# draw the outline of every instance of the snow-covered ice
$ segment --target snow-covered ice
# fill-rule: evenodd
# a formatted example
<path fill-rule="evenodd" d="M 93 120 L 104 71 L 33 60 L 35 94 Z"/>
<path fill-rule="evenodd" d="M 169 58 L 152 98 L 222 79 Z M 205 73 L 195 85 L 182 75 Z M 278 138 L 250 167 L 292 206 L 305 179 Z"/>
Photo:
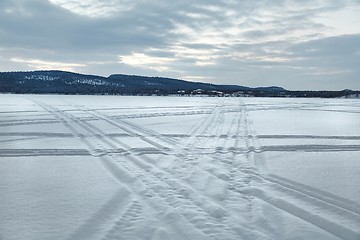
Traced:
<path fill-rule="evenodd" d="M 360 101 L 343 99 L 292 99 L 258 98 L 80 96 L 40 95 L 7 95 L 0 95 L 0 240 L 37 240 L 62 239 L 71 240 L 150 239 L 155 240 L 180 239 L 360 239 Z"/>

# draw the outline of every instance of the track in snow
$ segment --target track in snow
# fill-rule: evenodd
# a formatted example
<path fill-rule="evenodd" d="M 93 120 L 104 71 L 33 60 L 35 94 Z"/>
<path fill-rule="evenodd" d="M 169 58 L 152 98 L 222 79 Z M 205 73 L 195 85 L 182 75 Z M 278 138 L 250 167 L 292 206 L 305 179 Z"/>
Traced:
<path fill-rule="evenodd" d="M 276 151 L 312 151 L 316 152 L 345 151 L 360 151 L 360 144 L 336 145 L 295 145 L 261 146 L 261 140 L 272 138 L 297 138 L 359 140 L 358 136 L 333 136 L 325 137 L 313 135 L 258 135 L 249 114 L 248 106 L 242 100 L 229 104 L 220 100 L 211 105 L 203 105 L 200 110 L 196 107 L 152 108 L 145 108 L 136 112 L 123 113 L 124 108 L 98 108 L 82 104 L 66 103 L 68 110 L 54 104 L 49 104 L 34 97 L 27 98 L 43 109 L 30 120 L 13 120 L 9 111 L 8 117 L 0 123 L 0 127 L 49 124 L 57 123 L 65 126 L 69 133 L 28 132 L 20 133 L 13 132 L 0 133 L 0 137 L 9 137 L 6 143 L 59 137 L 63 139 L 78 139 L 82 145 L 76 148 L 42 149 L 34 148 L 24 149 L 2 148 L 0 157 L 75 156 L 88 156 L 119 184 L 118 192 L 70 235 L 68 239 L 197 239 L 281 239 L 283 236 L 276 222 L 271 222 L 271 216 L 258 216 L 259 203 L 272 207 L 281 221 L 285 221 L 289 216 L 315 229 L 326 238 L 327 234 L 343 239 L 360 239 L 360 206 L 355 202 L 273 174 L 267 174 L 267 152 Z M 180 117 L 178 116 L 202 116 L 185 132 L 177 134 L 161 133 L 136 122 L 146 118 Z"/>

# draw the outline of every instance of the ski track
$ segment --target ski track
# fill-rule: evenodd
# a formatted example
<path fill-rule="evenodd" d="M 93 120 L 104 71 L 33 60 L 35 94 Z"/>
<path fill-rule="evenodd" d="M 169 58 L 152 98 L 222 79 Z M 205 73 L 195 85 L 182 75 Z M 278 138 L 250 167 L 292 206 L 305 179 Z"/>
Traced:
<path fill-rule="evenodd" d="M 175 209 L 179 209 L 185 207 L 189 211 L 197 212 L 196 217 L 197 219 L 201 217 L 202 221 L 212 224 L 201 225 L 199 220 L 194 220 L 192 214 L 181 213 L 190 223 L 194 225 L 197 230 L 216 239 L 221 239 L 233 235 L 232 239 L 234 239 L 238 233 L 224 225 L 218 218 L 223 217 L 224 211 L 220 206 L 211 201 L 204 202 L 206 196 L 204 196 L 199 192 L 187 185 L 179 179 L 176 179 L 176 176 L 172 175 L 168 175 L 168 173 L 158 168 L 154 165 L 150 165 L 142 159 L 138 157 L 138 154 L 131 152 L 132 149 L 124 143 L 114 140 L 116 142 L 128 150 L 129 148 L 127 157 L 138 167 L 139 172 L 135 174 L 144 178 L 150 174 L 155 178 L 150 180 L 144 179 L 143 182 L 147 184 L 147 186 L 155 191 L 164 201 L 164 203 Z M 163 182 L 168 190 L 167 195 L 164 191 L 158 192 L 159 186 L 155 185 L 152 188 L 150 184 L 153 184 L 157 182 Z M 154 146 L 154 147 L 158 147 L 160 151 L 166 150 L 166 148 L 143 137 L 140 139 Z M 128 130 L 123 127 L 120 129 L 127 131 L 128 133 L 135 134 L 129 130 Z M 108 120 L 107 121 L 118 127 L 121 127 L 119 125 Z M 91 126 L 91 128 L 101 132 L 98 128 Z M 128 162 L 122 162 L 123 167 L 124 166 L 128 165 Z M 102 119 L 106 120 L 103 116 Z M 179 181 L 174 181 L 175 179 Z"/>
<path fill-rule="evenodd" d="M 92 155 L 85 149 L 4 149 L 2 148 L 0 153 L 0 157 L 11 157 L 30 156 L 83 156 Z"/>
<path fill-rule="evenodd" d="M 292 197 L 294 201 L 298 201 L 298 198 L 306 199 L 305 203 L 300 202 L 302 206 L 310 205 L 307 210 L 302 209 L 297 206 L 282 199 L 275 201 L 270 197 L 261 189 L 253 188 L 256 190 L 239 190 L 243 195 L 246 191 L 250 195 L 258 198 L 274 206 L 321 228 L 339 237 L 346 239 L 357 239 L 358 233 L 352 230 L 359 222 L 358 209 L 355 204 L 349 204 L 349 201 L 335 201 L 334 198 L 324 197 L 318 194 L 314 194 L 315 191 L 303 190 L 286 179 L 267 176 L 263 176 L 256 172 L 249 166 L 246 167 L 239 170 L 250 176 L 244 182 L 244 176 L 240 181 L 243 187 L 245 182 L 250 183 L 252 178 L 257 178 L 265 182 L 269 185 L 273 185 L 272 190 L 280 191 L 282 193 L 286 193 L 288 199 Z M 226 139 L 220 137 L 224 120 L 222 108 L 217 105 L 210 115 L 200 124 L 194 128 L 187 143 L 186 151 L 190 153 L 186 161 L 194 164 L 196 158 L 192 155 L 201 138 L 197 138 L 197 136 L 207 135 L 210 136 L 218 136 L 217 140 Z M 247 158 L 252 161 L 257 165 L 263 167 L 266 165 L 261 157 L 254 155 L 264 151 L 260 144 L 252 125 L 252 122 L 247 119 L 247 114 L 246 110 L 242 109 L 242 114 L 244 115 L 245 135 L 246 148 L 249 150 L 246 154 Z M 318 211 L 319 207 L 324 212 L 332 212 L 328 215 L 329 219 L 312 214 L 313 210 Z M 341 225 L 331 220 L 343 219 L 346 215 L 345 225 Z M 236 186 L 236 179 L 234 184 L 229 187 L 234 191 L 239 191 Z M 236 169 L 230 170 L 230 178 L 235 176 Z M 233 121 L 227 132 L 231 132 L 235 121 Z M 239 135 L 240 123 L 238 123 L 237 135 Z M 234 149 L 239 143 L 235 142 Z M 313 147 L 319 150 L 318 146 Z M 331 150 L 329 147 L 325 150 Z M 347 150 L 349 146 L 345 146 Z"/>
<path fill-rule="evenodd" d="M 335 235 L 345 239 L 355 239 L 358 237 L 358 233 L 350 229 L 356 228 L 359 222 L 360 222 L 358 206 L 344 199 L 340 200 L 333 196 L 329 197 L 330 195 L 325 196 L 318 193 L 320 191 L 309 191 L 310 188 L 299 187 L 289 180 L 283 178 L 267 176 L 268 177 L 260 177 L 262 181 L 266 181 L 272 185 L 274 189 L 284 192 L 293 197 L 295 196 L 294 201 L 305 198 L 306 200 L 304 206 L 310 203 L 309 210 L 300 209 L 295 205 L 284 201 L 280 204 L 268 197 L 262 194 L 249 193 L 277 207 L 319 227 Z M 251 120 L 250 124 L 246 117 L 245 122 L 246 147 L 253 150 L 253 152 L 249 151 L 247 154 L 247 158 L 252 160 L 258 165 L 265 165 L 264 161 L 255 158 L 253 153 L 261 153 L 263 150 L 259 143 L 259 141 L 254 132 Z M 331 212 L 329 216 L 331 220 L 342 219 L 346 216 L 350 221 L 344 224 L 345 226 L 335 223 L 328 219 L 310 214 L 313 212 L 311 208 L 315 208 L 315 211 L 322 207 L 324 212 Z M 200 134 L 205 133 L 209 128 L 218 133 L 218 128 L 213 128 L 212 124 L 204 124 L 203 122 L 202 126 L 206 126 L 200 131 Z M 219 123 L 223 122 L 223 118 L 216 117 L 219 111 L 214 111 L 210 118 L 210 123 L 216 122 L 214 119 L 218 118 Z M 315 149 L 319 150 L 320 146 L 314 146 Z M 326 148 L 328 151 L 336 147 Z M 229 131 L 231 131 L 233 124 L 231 124 Z M 346 150 L 349 150 L 349 146 L 345 146 Z M 253 173 L 252 177 L 259 174 Z M 251 171 L 246 170 L 247 173 L 251 173 Z M 359 149 L 356 148 L 355 151 Z"/>
<path fill-rule="evenodd" d="M 253 176 L 257 176 L 260 181 L 266 183 L 266 187 L 261 183 L 260 188 L 256 186 L 251 187 L 240 192 L 254 196 L 276 207 L 289 213 L 326 231 L 343 239 L 359 239 L 360 233 L 360 217 L 358 205 L 348 201 L 333 197 L 329 194 L 322 195 L 320 191 L 312 191 L 310 187 L 302 187 L 305 185 L 297 184 L 292 181 L 273 175 L 267 176 L 261 173 L 261 171 L 255 172 L 250 171 Z M 245 123 L 247 140 L 247 148 L 255 150 L 247 155 L 248 159 L 253 162 L 260 169 L 266 169 L 266 160 L 262 154 L 263 149 L 260 144 L 252 122 L 246 119 Z M 266 192 L 266 188 L 271 188 L 271 191 L 279 192 L 279 198 L 271 196 L 274 195 Z M 317 145 L 313 148 L 319 148 Z M 302 146 L 297 147 L 301 148 Z"/>
<path fill-rule="evenodd" d="M 171 209 L 186 209 L 186 212 L 181 212 L 181 215 L 191 223 L 196 230 L 212 238 L 219 239 L 223 239 L 232 236 L 231 239 L 235 239 L 238 234 L 227 226 L 221 223 L 219 219 L 224 214 L 219 206 L 213 205 L 203 202 L 204 198 L 198 197 L 199 193 L 188 186 L 182 185 L 178 182 L 166 176 L 166 173 L 154 167 L 150 170 L 150 166 L 145 163 L 139 158 L 134 155 L 131 152 L 127 151 L 121 158 L 116 158 L 116 162 L 121 163 L 114 166 L 107 167 L 107 169 L 119 168 L 120 165 L 128 171 L 129 175 L 133 176 L 133 181 L 126 181 L 129 184 L 134 181 L 135 176 L 146 186 L 144 191 L 148 192 L 152 189 L 151 193 L 145 193 L 142 191 L 136 195 L 141 196 L 145 195 L 151 197 L 156 193 L 158 197 L 156 201 L 162 200 L 164 205 L 168 205 Z M 62 117 L 71 119 L 73 123 L 76 123 L 93 136 L 95 136 L 99 147 L 107 146 L 114 149 L 119 148 L 113 143 L 119 143 L 114 138 L 112 142 L 100 137 L 102 136 L 101 130 L 85 122 L 81 122 L 70 115 L 62 115 Z M 113 227 L 106 235 L 104 239 L 110 239 L 124 231 L 123 227 Z M 130 220 L 125 224 L 120 224 L 129 227 L 128 225 L 137 225 L 134 221 Z M 54 112 L 61 113 L 61 111 L 52 107 L 41 104 L 46 108 L 51 108 Z M 89 147 L 93 148 L 92 143 L 86 142 Z M 155 205 L 155 203 L 148 203 L 148 205 Z M 125 179 L 118 179 L 122 182 Z M 187 214 L 188 210 L 192 214 Z M 122 169 L 121 174 L 125 173 Z M 196 212 L 195 216 L 192 212 Z M 204 220 L 207 224 L 203 224 Z M 127 147 L 124 143 L 121 144 Z M 120 219 L 123 219 L 123 215 Z"/>
<path fill-rule="evenodd" d="M 155 239 L 169 233 L 158 230 L 160 225 L 171 223 L 169 229 L 187 239 L 229 239 L 276 239 L 279 233 L 271 222 L 257 226 L 252 225 L 257 220 L 253 218 L 254 203 L 259 200 L 340 238 L 354 240 L 360 238 L 360 204 L 276 175 L 266 174 L 266 152 L 273 151 L 327 151 L 360 151 L 360 145 L 353 144 L 343 145 L 296 145 L 262 146 L 260 141 L 267 138 L 284 139 L 289 138 L 359 140 L 359 136 L 268 135 L 257 135 L 254 125 L 249 115 L 248 107 L 240 100 L 237 106 L 226 106 L 220 101 L 214 106 L 202 106 L 200 111 L 195 107 L 169 107 L 162 109 L 148 107 L 143 110 L 156 110 L 155 112 L 140 114 L 106 114 L 102 112 L 122 110 L 127 108 L 90 108 L 70 103 L 72 109 L 62 110 L 53 105 L 27 98 L 43 109 L 56 119 L 7 120 L 0 122 L 0 126 L 9 126 L 50 123 L 61 123 L 72 133 L 47 133 L 43 132 L 11 133 L 0 133 L 1 136 L 20 137 L 10 141 L 23 141 L 41 138 L 59 137 L 79 139 L 85 148 L 75 149 L 1 149 L 0 157 L 39 156 L 90 156 L 103 167 L 105 171 L 119 183 L 119 191 L 89 219 L 67 239 L 100 239 L 104 240 L 117 239 L 150 239 L 149 231 Z M 132 122 L 131 118 L 145 118 L 167 116 L 194 115 L 203 115 L 202 120 L 194 124 L 188 133 L 180 135 L 162 134 Z M 125 133 L 110 134 L 91 123 L 98 120 L 106 122 Z M 147 147 L 131 147 L 121 139 L 125 136 L 143 142 Z M 177 163 L 170 167 L 159 164 L 167 160 Z M 23 113 L 44 113 L 40 111 L 17 111 Z M 206 183 L 206 187 L 194 183 L 198 181 Z M 75 116 L 79 113 L 86 113 L 87 116 Z M 178 141 L 175 137 L 182 137 L 183 141 Z M 214 164 L 221 168 L 216 169 Z"/>

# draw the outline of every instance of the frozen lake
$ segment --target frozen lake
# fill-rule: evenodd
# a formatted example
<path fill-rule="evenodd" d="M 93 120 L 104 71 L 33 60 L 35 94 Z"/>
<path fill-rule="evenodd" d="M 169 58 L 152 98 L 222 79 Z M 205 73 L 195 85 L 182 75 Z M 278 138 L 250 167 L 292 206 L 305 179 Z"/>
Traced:
<path fill-rule="evenodd" d="M 145 97 L 99 96 L 19 95 L 0 95 L 0 240 L 57 239 L 155 239 L 360 239 L 360 104 L 360 100 L 338 99 L 217 98 L 201 97 Z"/>

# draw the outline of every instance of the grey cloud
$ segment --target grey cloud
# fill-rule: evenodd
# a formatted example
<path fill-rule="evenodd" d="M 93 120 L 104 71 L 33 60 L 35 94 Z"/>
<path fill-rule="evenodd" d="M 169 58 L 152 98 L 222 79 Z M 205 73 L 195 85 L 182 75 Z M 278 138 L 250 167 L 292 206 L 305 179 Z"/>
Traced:
<path fill-rule="evenodd" d="M 344 56 L 355 55 L 356 52 L 360 51 L 360 34 L 355 35 L 345 35 L 314 40 L 303 43 L 297 44 L 289 49 L 291 51 L 300 56 L 313 57 L 319 57 L 340 56 Z"/>
<path fill-rule="evenodd" d="M 124 45 L 129 46 L 136 46 L 147 43 L 154 44 L 162 44 L 163 40 L 157 36 L 163 31 L 166 31 L 169 27 L 162 23 L 162 25 L 156 23 L 156 16 L 152 17 L 143 12 L 142 16 L 129 14 L 122 16 L 104 19 L 92 19 L 74 14 L 48 3 L 44 1 L 32 1 L 22 1 L 22 9 L 26 9 L 25 14 L 19 14 L 15 11 L 13 14 L 1 13 L 2 45 L 9 47 L 19 46 L 24 47 L 30 47 L 47 48 L 63 50 L 87 50 L 97 48 L 101 49 L 114 48 L 121 49 Z"/>
<path fill-rule="evenodd" d="M 192 76 L 201 76 L 217 83 L 240 84 L 252 86 L 263 85 L 279 85 L 289 88 L 319 88 L 326 77 L 334 84 L 325 85 L 341 89 L 340 79 L 348 79 L 344 88 L 360 88 L 356 80 L 351 80 L 353 75 L 358 74 L 359 56 L 359 35 L 340 36 L 332 38 L 324 37 L 328 27 L 323 23 L 313 20 L 319 14 L 343 9 L 346 5 L 359 4 L 357 0 L 347 1 L 336 0 L 322 1 L 302 1 L 300 6 L 298 1 L 292 0 L 270 1 L 266 0 L 252 1 L 248 0 L 242 1 L 222 0 L 194 1 L 187 0 L 171 2 L 160 0 L 155 3 L 147 0 L 131 1 L 131 10 L 119 11 L 105 17 L 92 17 L 77 14 L 44 0 L 12 1 L 0 1 L 0 40 L 1 70 L 28 70 L 32 69 L 24 62 L 11 62 L 12 58 L 39 59 L 45 61 L 86 64 L 73 69 L 81 72 L 105 75 L 118 72 L 130 74 L 157 75 L 173 77 Z M 167 70 L 161 73 L 146 66 L 126 64 L 120 61 L 121 57 L 130 56 L 134 53 L 143 54 L 150 59 L 168 59 L 164 63 Z M 314 71 L 313 75 L 309 74 L 309 70 Z M 316 79 L 320 79 L 318 85 Z"/>
<path fill-rule="evenodd" d="M 290 89 L 307 89 L 306 85 L 309 81 L 316 89 L 339 89 L 339 86 L 350 86 L 348 88 L 359 89 L 360 85 L 358 78 L 360 71 L 358 67 L 360 64 L 360 47 L 358 43 L 360 42 L 360 35 L 345 35 L 347 36 L 332 37 L 295 44 L 288 44 L 282 48 L 288 52 L 266 55 L 270 57 L 284 57 L 286 58 L 290 56 L 289 61 L 279 62 L 264 61 L 242 60 L 241 63 L 228 59 L 223 59 L 221 65 L 226 65 L 227 68 L 220 68 L 216 70 L 228 74 L 229 71 L 233 71 L 232 78 L 236 73 L 238 78 L 248 80 L 250 86 L 256 86 L 260 84 L 273 83 L 283 86 Z M 261 49 L 267 46 L 267 44 L 257 44 L 253 46 L 237 46 L 241 49 L 256 49 L 256 55 L 260 56 L 266 54 Z M 278 43 L 278 47 L 286 43 Z M 271 46 L 277 46 L 274 42 Z M 263 74 L 255 74 L 260 71 Z M 270 77 L 275 80 L 270 81 Z M 214 71 L 213 74 L 218 74 Z"/>

